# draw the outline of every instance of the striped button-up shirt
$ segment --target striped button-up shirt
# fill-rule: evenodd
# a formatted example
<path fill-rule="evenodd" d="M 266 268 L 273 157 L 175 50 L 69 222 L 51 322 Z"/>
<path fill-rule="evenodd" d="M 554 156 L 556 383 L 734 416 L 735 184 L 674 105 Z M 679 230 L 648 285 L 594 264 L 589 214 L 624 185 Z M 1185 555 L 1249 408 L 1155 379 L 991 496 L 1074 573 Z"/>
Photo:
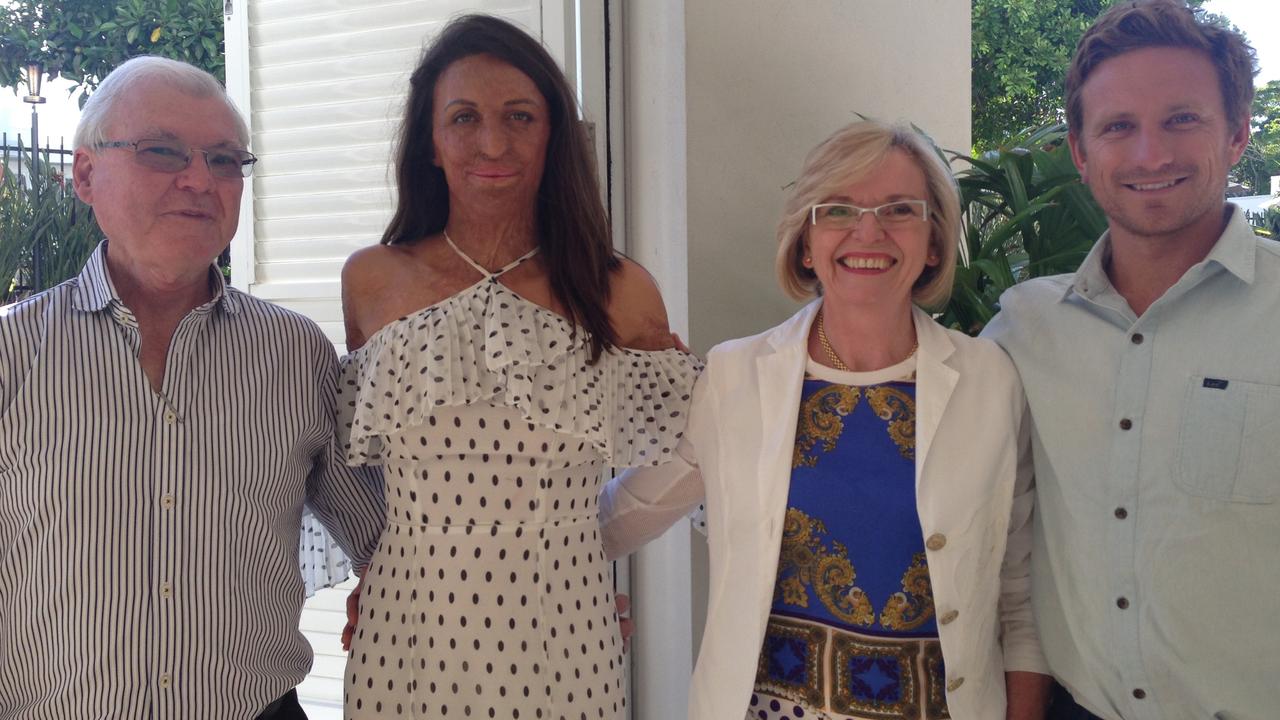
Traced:
<path fill-rule="evenodd" d="M 119 298 L 108 275 L 103 244 L 78 277 L 16 305 L 0 308 L 0 718 L 248 719 L 303 680 L 311 664 L 312 651 L 297 626 L 305 595 L 297 556 L 304 501 L 360 566 L 366 563 L 384 520 L 377 478 L 345 467 L 334 449 L 336 367 L 334 348 L 310 320 L 219 284 L 214 299 L 184 317 L 171 340 L 161 391 L 153 390 L 138 359 L 141 342 L 135 317 Z"/>

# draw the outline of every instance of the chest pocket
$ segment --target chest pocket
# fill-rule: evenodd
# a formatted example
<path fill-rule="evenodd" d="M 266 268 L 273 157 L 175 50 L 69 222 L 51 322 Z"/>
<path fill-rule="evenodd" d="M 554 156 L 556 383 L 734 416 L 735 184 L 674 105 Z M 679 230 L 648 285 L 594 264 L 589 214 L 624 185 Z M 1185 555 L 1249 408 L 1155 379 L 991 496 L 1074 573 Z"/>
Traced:
<path fill-rule="evenodd" d="M 1176 482 L 1187 493 L 1205 498 L 1244 503 L 1272 503 L 1280 493 L 1280 386 L 1232 379 L 1193 376 L 1189 381 L 1175 467 Z"/>

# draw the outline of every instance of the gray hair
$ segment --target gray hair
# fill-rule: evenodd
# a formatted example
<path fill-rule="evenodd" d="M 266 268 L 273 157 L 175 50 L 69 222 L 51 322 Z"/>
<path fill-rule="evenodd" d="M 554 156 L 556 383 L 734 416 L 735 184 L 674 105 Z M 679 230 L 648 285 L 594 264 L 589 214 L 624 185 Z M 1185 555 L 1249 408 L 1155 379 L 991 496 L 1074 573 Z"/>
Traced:
<path fill-rule="evenodd" d="M 90 148 L 109 141 L 106 135 L 106 127 L 120 99 L 126 95 L 129 89 L 140 82 L 151 79 L 166 83 L 186 94 L 200 98 L 218 97 L 224 101 L 234 117 L 237 137 L 246 148 L 249 143 L 249 130 L 242 115 L 228 96 L 222 84 L 208 72 L 187 63 L 157 56 L 145 55 L 129 59 L 113 70 L 90 96 L 84 106 L 75 132 L 73 145 L 75 149 Z"/>

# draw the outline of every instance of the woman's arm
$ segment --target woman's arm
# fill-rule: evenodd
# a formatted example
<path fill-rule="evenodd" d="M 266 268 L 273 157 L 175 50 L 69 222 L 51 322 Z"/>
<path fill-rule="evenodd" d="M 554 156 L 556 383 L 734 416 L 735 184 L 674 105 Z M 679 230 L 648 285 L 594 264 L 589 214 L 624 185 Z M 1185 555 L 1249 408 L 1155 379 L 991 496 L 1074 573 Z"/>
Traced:
<path fill-rule="evenodd" d="M 609 317 L 621 347 L 637 350 L 665 350 L 675 347 L 662 297 L 654 279 L 641 265 L 627 258 L 621 258 L 621 267 L 611 276 L 609 307 Z"/>
<path fill-rule="evenodd" d="M 627 555 L 660 535 L 681 518 L 689 514 L 704 498 L 704 490 L 692 441 L 686 433 L 675 449 L 674 457 L 660 465 L 632 468 L 608 482 L 599 495 L 600 521 L 607 556 L 612 559 Z M 641 265 L 623 257 L 622 265 L 611 278 L 609 313 L 620 346 L 635 350 L 662 350 L 679 348 L 670 330 L 663 300 L 654 279 Z M 700 380 L 695 386 L 688 418 L 692 418 L 699 403 L 699 394 L 705 392 L 705 383 Z"/>
<path fill-rule="evenodd" d="M 715 409 L 712 375 L 715 371 L 712 362 L 693 385 L 684 434 L 675 448 L 670 460 L 659 465 L 633 468 L 610 480 L 602 490 L 599 499 L 600 522 L 606 554 L 611 559 L 627 555 L 663 533 L 674 523 L 691 512 L 705 497 L 704 481 L 698 458 L 697 443 L 715 443 L 717 438 L 705 436 L 715 432 L 712 419 Z"/>
<path fill-rule="evenodd" d="M 1031 534 L 1035 491 L 1030 443 L 1030 417 L 1023 399 L 1017 441 L 1017 462 L 1014 495 L 1005 556 L 1001 573 L 1002 589 L 999 603 L 1005 670 L 1008 720 L 1043 720 L 1047 708 L 1051 682 L 1048 666 L 1042 654 L 1032 612 L 1030 593 Z"/>
<path fill-rule="evenodd" d="M 609 481 L 601 491 L 599 499 L 600 523 L 606 555 L 611 560 L 627 555 L 663 533 L 678 520 L 688 514 L 704 499 L 703 484 L 692 445 L 686 436 L 676 448 L 674 459 L 659 465 L 630 469 Z"/>
<path fill-rule="evenodd" d="M 1007 703 L 1006 720 L 1045 720 L 1052 679 L 1049 675 L 1024 671 L 1010 671 L 1005 673 Z"/>
<path fill-rule="evenodd" d="M 383 258 L 387 253 L 385 246 L 377 245 L 359 249 L 346 260 L 341 273 L 341 296 L 347 351 L 352 352 L 364 345 L 371 331 L 368 327 L 369 319 L 366 315 L 371 307 L 377 307 L 377 295 L 381 287 L 379 267 L 383 264 Z"/>

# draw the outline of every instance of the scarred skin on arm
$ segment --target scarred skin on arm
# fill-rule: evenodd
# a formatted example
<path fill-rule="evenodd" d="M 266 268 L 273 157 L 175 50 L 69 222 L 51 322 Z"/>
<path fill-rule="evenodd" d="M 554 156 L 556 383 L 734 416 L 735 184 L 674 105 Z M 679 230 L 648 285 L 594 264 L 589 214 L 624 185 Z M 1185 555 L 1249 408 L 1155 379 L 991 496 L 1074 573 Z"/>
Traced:
<path fill-rule="evenodd" d="M 622 268 L 612 275 L 609 308 L 610 319 L 622 347 L 637 350 L 663 350 L 675 347 L 662 297 L 657 285 L 653 278 L 641 265 L 622 257 Z"/>

